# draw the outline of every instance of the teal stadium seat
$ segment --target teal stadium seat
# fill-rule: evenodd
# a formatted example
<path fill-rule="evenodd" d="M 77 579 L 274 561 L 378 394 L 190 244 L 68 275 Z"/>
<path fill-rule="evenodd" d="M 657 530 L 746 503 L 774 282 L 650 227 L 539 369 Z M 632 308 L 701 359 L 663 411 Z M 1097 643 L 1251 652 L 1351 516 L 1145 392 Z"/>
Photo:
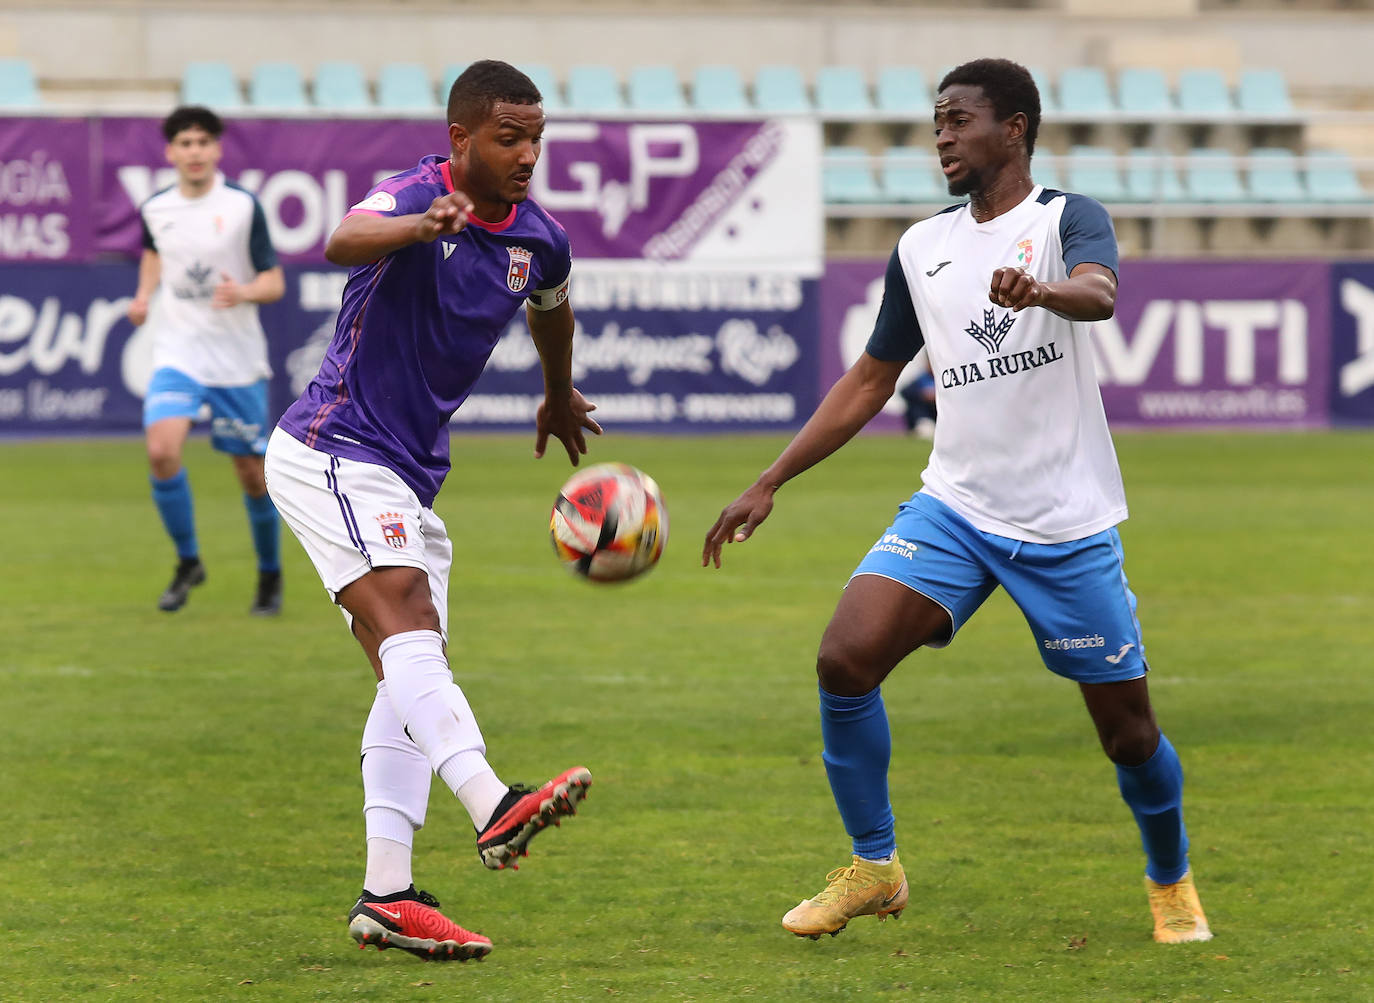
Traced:
<path fill-rule="evenodd" d="M 1068 187 L 1070 191 L 1083 194 L 1103 202 L 1120 202 L 1128 199 L 1128 194 L 1114 153 L 1109 148 L 1089 146 L 1073 146 L 1070 151 L 1068 163 Z"/>
<path fill-rule="evenodd" d="M 313 93 L 315 106 L 324 110 L 339 111 L 356 111 L 372 108 L 372 100 L 361 68 L 357 63 L 342 61 L 326 61 L 318 65 L 314 78 Z"/>
<path fill-rule="evenodd" d="M 1031 165 L 1031 173 L 1033 181 L 1047 189 L 1064 190 L 1057 161 L 1056 155 L 1047 149 L 1039 149 L 1037 154 L 1033 157 Z"/>
<path fill-rule="evenodd" d="M 873 102 L 862 70 L 854 66 L 828 65 L 820 68 L 817 73 L 815 83 L 816 108 L 822 115 L 839 116 L 870 113 L 873 109 Z"/>
<path fill-rule="evenodd" d="M 380 109 L 393 111 L 432 110 L 436 104 L 436 92 L 425 67 L 416 63 L 388 63 L 381 67 L 377 80 L 377 104 Z M 446 87 L 441 104 L 446 102 L 448 92 Z"/>
<path fill-rule="evenodd" d="M 182 104 L 199 105 L 218 110 L 234 110 L 242 108 L 244 103 L 242 92 L 231 68 L 228 63 L 216 61 L 199 61 L 188 63 L 183 72 L 180 94 Z"/>
<path fill-rule="evenodd" d="M 1251 69 L 1241 72 L 1237 86 L 1237 104 L 1242 114 L 1262 116 L 1283 116 L 1293 114 L 1294 110 L 1284 77 L 1279 71 Z"/>
<path fill-rule="evenodd" d="M 1066 114 L 1076 116 L 1094 116 L 1113 113 L 1116 109 L 1105 72 L 1096 67 L 1078 66 L 1066 68 L 1060 72 L 1058 80 L 1059 109 Z"/>
<path fill-rule="evenodd" d="M 1258 201 L 1278 203 L 1298 203 L 1308 201 L 1308 193 L 1302 181 L 1297 165 L 1296 155 L 1290 150 L 1282 148 L 1254 148 L 1247 154 L 1251 159 L 1248 175 L 1249 188 L 1253 198 Z"/>
<path fill-rule="evenodd" d="M 545 64 L 522 64 L 519 68 L 530 78 L 540 92 L 543 98 L 543 106 L 546 111 L 564 110 L 568 107 L 553 71 Z"/>
<path fill-rule="evenodd" d="M 446 108 L 449 94 L 453 84 L 457 79 L 468 67 L 470 63 L 452 63 L 444 66 L 437 81 L 436 93 L 440 106 Z M 529 75 L 528 70 L 522 67 L 522 71 Z M 539 81 L 535 80 L 536 86 L 539 86 Z M 547 96 L 545 105 L 547 109 Z"/>
<path fill-rule="evenodd" d="M 1035 82 L 1040 95 L 1042 113 L 1059 111 L 1059 105 L 1047 73 L 1041 69 L 1027 67 Z"/>
<path fill-rule="evenodd" d="M 663 112 L 681 112 L 687 108 L 682 89 L 675 69 L 667 64 L 637 66 L 630 71 L 628 82 L 629 105 L 633 110 Z"/>
<path fill-rule="evenodd" d="M 1134 148 L 1128 152 L 1125 176 L 1128 200 L 1139 202 L 1185 202 L 1187 198 L 1174 166 L 1169 161 L 1169 151 L 1141 148 Z"/>
<path fill-rule="evenodd" d="M 579 112 L 598 112 L 621 111 L 625 106 L 617 73 L 611 66 L 600 64 L 582 64 L 571 67 L 567 77 L 567 99 L 569 107 Z"/>
<path fill-rule="evenodd" d="M 1154 68 L 1125 68 L 1117 74 L 1118 105 L 1122 112 L 1136 118 L 1147 118 L 1170 113 L 1176 110 L 1164 72 Z"/>
<path fill-rule="evenodd" d="M 35 107 L 42 104 L 36 78 L 32 65 L 26 59 L 0 59 L 0 106 L 12 108 Z"/>
<path fill-rule="evenodd" d="M 299 68 L 294 63 L 280 62 L 264 62 L 255 67 L 249 82 L 249 100 L 253 106 L 260 109 L 279 110 L 304 110 L 308 108 L 305 87 Z"/>
<path fill-rule="evenodd" d="M 1234 114 L 1235 109 L 1229 89 L 1220 70 L 1203 68 L 1185 70 L 1180 73 L 1178 81 L 1178 100 L 1180 110 L 1186 114 L 1207 117 L 1227 116 Z"/>
<path fill-rule="evenodd" d="M 856 147 L 832 147 L 824 151 L 822 178 L 824 198 L 827 203 L 857 203 L 878 201 L 882 195 L 876 183 L 867 150 Z"/>
<path fill-rule="evenodd" d="M 1245 201 L 1248 195 L 1236 165 L 1235 157 L 1227 150 L 1215 148 L 1198 148 L 1191 151 L 1186 162 L 1186 189 L 1191 201 L 1221 203 Z"/>
<path fill-rule="evenodd" d="M 887 66 L 879 70 L 875 91 L 877 109 L 883 113 L 905 116 L 919 116 L 926 118 L 932 113 L 933 101 L 924 76 L 919 69 L 909 66 Z"/>
<path fill-rule="evenodd" d="M 727 65 L 702 65 L 694 71 L 691 87 L 692 104 L 694 108 L 702 111 L 722 113 L 741 113 L 749 111 L 750 107 L 741 76 L 737 68 Z"/>
<path fill-rule="evenodd" d="M 759 68 L 754 77 L 754 103 L 759 111 L 778 113 L 810 112 L 812 107 L 800 69 L 792 65 L 766 65 Z"/>
<path fill-rule="evenodd" d="M 887 199 L 895 202 L 924 203 L 944 201 L 950 198 L 942 176 L 938 171 L 938 160 L 928 148 L 904 146 L 896 146 L 885 149 L 881 174 L 881 190 Z"/>
<path fill-rule="evenodd" d="M 1307 186 L 1313 201 L 1328 203 L 1365 203 L 1371 199 L 1364 190 L 1349 155 L 1342 151 L 1328 150 L 1308 152 Z"/>

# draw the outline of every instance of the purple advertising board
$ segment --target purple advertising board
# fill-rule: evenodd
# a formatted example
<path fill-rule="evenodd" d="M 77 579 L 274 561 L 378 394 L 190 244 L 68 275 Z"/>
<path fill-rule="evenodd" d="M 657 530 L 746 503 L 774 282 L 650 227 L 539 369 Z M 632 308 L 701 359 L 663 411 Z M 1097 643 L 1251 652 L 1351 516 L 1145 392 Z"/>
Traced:
<path fill-rule="evenodd" d="M 1374 424 L 1374 263 L 1338 265 L 1334 267 L 1331 286 L 1332 335 L 1331 366 L 1332 393 L 1331 410 L 1333 422 Z"/>
<path fill-rule="evenodd" d="M 821 272 L 823 229 L 820 195 L 820 133 L 816 123 L 803 120 L 607 121 L 557 119 L 548 123 L 531 194 L 566 227 L 578 260 L 616 260 L 632 267 L 642 263 L 797 271 L 814 277 Z M 143 117 L 74 119 L 0 118 L 0 260 L 92 261 L 102 257 L 135 257 L 142 246 L 137 207 L 152 193 L 174 182 L 158 120 Z M 262 205 L 278 255 L 285 263 L 322 264 L 324 242 L 343 216 L 378 180 L 414 166 L 423 155 L 448 152 L 448 136 L 440 120 L 282 119 L 227 118 L 221 167 L 225 175 L 255 194 Z"/>
<path fill-rule="evenodd" d="M 1272 425 L 1302 427 L 1328 424 L 1332 414 L 1331 266 L 1321 262 L 1123 262 L 1115 318 L 1094 325 L 1093 341 L 1106 415 L 1116 425 Z M 881 301 L 884 260 L 831 263 L 822 293 L 823 339 L 820 374 L 824 388 L 862 351 Z M 1347 359 L 1355 354 L 1355 319 L 1349 319 Z M 1372 328 L 1360 351 L 1371 351 Z M 1365 414 L 1354 401 L 1352 419 Z M 1362 274 L 1374 279 L 1374 269 Z"/>
<path fill-rule="evenodd" d="M 609 273 L 579 279 L 574 370 L 579 387 L 598 405 L 597 418 L 610 430 L 703 431 L 792 428 L 808 415 L 816 404 L 819 282 L 791 276 L 704 276 L 685 274 L 627 277 Z M 142 397 L 153 367 L 147 329 L 134 329 L 125 316 L 136 282 L 136 267 L 129 265 L 8 265 L 0 270 L 0 434 L 136 432 L 141 428 Z M 286 298 L 261 310 L 275 376 L 270 385 L 270 411 L 274 419 L 315 374 L 332 333 L 346 273 L 340 269 L 289 268 Z M 521 314 L 504 334 L 479 384 L 454 421 L 459 428 L 529 430 L 543 390 L 538 361 Z"/>

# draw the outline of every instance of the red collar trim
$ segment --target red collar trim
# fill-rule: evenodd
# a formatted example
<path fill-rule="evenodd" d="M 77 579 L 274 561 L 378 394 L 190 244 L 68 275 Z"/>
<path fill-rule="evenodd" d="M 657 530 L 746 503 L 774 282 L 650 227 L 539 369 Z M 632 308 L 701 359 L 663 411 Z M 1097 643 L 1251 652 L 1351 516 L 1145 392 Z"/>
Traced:
<path fill-rule="evenodd" d="M 512 203 L 509 215 L 497 223 L 486 222 L 472 215 L 469 216 L 468 225 L 472 225 L 492 233 L 501 232 L 513 225 L 516 216 L 517 206 Z M 453 192 L 455 188 L 452 177 L 450 160 L 445 159 L 440 165 L 442 178 L 447 192 Z"/>

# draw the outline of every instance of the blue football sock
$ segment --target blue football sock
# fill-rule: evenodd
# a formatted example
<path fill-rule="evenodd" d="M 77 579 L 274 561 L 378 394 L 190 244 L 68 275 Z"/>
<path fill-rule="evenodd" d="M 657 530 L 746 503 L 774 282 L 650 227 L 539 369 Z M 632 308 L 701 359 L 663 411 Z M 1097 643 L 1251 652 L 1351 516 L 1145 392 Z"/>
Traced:
<path fill-rule="evenodd" d="M 268 494 L 256 497 L 245 494 L 244 501 L 248 514 L 255 549 L 257 554 L 259 572 L 277 572 L 281 569 L 279 552 L 280 526 L 278 514 Z"/>
<path fill-rule="evenodd" d="M 854 853 L 868 859 L 879 859 L 893 855 L 896 850 L 894 819 L 889 800 L 888 773 L 891 751 L 891 735 L 880 688 L 860 697 L 839 696 L 820 690 L 821 727 L 824 746 L 823 759 L 834 798 L 847 832 L 851 836 Z"/>
<path fill-rule="evenodd" d="M 170 478 L 160 479 L 151 475 L 152 496 L 167 532 L 174 542 L 178 556 L 181 560 L 198 557 L 198 545 L 194 523 L 193 503 L 187 472 L 184 468 Z"/>
<path fill-rule="evenodd" d="M 1147 859 L 1146 875 L 1159 884 L 1171 884 L 1181 879 L 1188 869 L 1188 840 L 1182 814 L 1183 773 L 1177 753 L 1166 737 L 1161 733 L 1157 750 L 1144 764 L 1132 767 L 1116 765 L 1120 792 L 1134 815 L 1140 830 Z"/>

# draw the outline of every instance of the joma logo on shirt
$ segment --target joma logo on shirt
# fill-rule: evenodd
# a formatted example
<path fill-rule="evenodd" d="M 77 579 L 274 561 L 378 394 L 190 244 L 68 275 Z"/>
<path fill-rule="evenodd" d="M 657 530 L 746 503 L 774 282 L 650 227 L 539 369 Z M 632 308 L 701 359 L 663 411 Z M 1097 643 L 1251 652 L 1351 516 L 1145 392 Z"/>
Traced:
<path fill-rule="evenodd" d="M 1063 359 L 1063 354 L 1059 351 L 1055 342 L 1051 341 L 1048 345 L 990 358 L 981 363 L 974 361 L 943 370 L 941 374 L 941 385 L 947 389 L 1027 371 Z"/>

